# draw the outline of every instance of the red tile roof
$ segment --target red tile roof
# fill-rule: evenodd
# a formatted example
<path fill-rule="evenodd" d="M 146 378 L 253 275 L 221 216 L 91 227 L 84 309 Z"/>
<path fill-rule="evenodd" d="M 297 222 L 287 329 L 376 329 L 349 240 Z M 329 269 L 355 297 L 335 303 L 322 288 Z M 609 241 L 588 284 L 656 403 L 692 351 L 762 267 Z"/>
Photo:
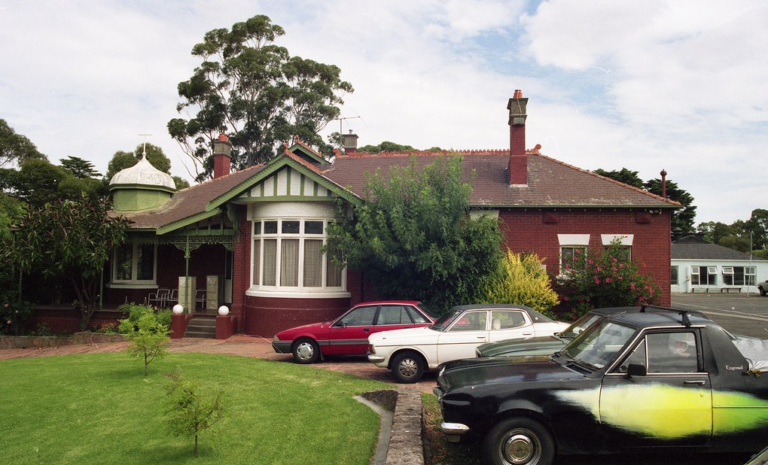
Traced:
<path fill-rule="evenodd" d="M 536 149 L 528 151 L 528 186 L 509 186 L 508 179 L 509 150 L 479 150 L 448 152 L 423 152 L 337 155 L 333 163 L 321 168 L 301 157 L 287 151 L 285 155 L 318 176 L 323 176 L 338 186 L 349 188 L 355 195 L 363 197 L 366 172 L 373 173 L 379 167 L 385 172 L 392 166 L 406 166 L 414 155 L 419 166 L 425 166 L 441 156 L 457 154 L 463 155 L 464 179 L 468 181 L 475 172 L 471 204 L 476 207 L 515 208 L 539 207 L 544 208 L 564 207 L 659 208 L 676 208 L 678 203 L 542 155 Z M 123 214 L 133 221 L 132 229 L 155 229 L 181 221 L 204 212 L 209 203 L 230 192 L 264 169 L 269 164 L 254 166 L 177 192 L 169 202 L 155 210 Z"/>

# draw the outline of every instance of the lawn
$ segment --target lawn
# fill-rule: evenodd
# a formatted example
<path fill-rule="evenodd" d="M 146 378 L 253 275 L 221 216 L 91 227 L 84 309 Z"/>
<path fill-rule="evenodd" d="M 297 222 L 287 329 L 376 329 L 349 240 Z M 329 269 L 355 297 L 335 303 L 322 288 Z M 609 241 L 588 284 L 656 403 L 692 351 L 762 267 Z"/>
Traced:
<path fill-rule="evenodd" d="M 368 464 L 374 451 L 379 429 L 379 416 L 351 397 L 360 393 L 391 387 L 378 382 L 304 366 L 222 355 L 200 354 L 170 354 L 150 365 L 150 376 L 143 377 L 143 364 L 123 353 L 16 359 L 0 361 L 0 462 L 16 464 L 145 464 L 149 463 L 184 464 Z M 165 412 L 165 387 L 170 381 L 163 375 L 178 368 L 186 379 L 197 381 L 203 386 L 222 386 L 225 391 L 225 418 L 200 437 L 200 458 L 193 457 L 193 439 L 170 435 Z"/>

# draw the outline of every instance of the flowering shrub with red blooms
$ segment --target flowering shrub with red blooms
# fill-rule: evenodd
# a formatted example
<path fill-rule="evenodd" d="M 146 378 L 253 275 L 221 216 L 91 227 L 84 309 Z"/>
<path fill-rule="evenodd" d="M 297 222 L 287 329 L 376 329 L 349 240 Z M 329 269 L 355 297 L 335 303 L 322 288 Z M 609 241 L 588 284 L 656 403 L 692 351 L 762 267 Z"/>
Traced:
<path fill-rule="evenodd" d="M 662 291 L 649 275 L 640 273 L 640 266 L 636 261 L 626 259 L 626 251 L 617 240 L 606 248 L 594 248 L 586 252 L 576 249 L 573 258 L 564 259 L 565 272 L 558 279 L 558 284 L 564 295 L 563 304 L 575 318 L 592 309 L 597 308 L 632 306 L 655 303 Z"/>
<path fill-rule="evenodd" d="M 27 302 L 15 303 L 9 303 L 5 300 L 0 307 L 0 334 L 15 335 L 22 335 L 26 330 L 29 322 L 32 316 L 32 305 Z"/>

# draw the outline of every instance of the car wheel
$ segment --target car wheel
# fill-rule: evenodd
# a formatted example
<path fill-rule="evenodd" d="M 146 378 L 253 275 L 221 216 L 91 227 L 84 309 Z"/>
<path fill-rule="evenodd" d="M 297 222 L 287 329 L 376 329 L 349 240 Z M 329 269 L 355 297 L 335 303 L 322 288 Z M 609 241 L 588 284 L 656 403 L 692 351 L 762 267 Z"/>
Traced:
<path fill-rule="evenodd" d="M 763 288 L 759 288 L 760 295 L 762 296 L 766 296 L 766 295 L 768 292 L 768 291 L 765 291 L 767 290 Z"/>
<path fill-rule="evenodd" d="M 395 356 L 391 365 L 394 376 L 400 383 L 414 383 L 420 380 L 425 370 L 425 364 L 421 356 L 413 352 L 404 352 Z"/>
<path fill-rule="evenodd" d="M 317 362 L 320 356 L 320 348 L 315 340 L 304 338 L 306 339 L 301 339 L 294 343 L 292 351 L 295 362 L 302 364 L 309 364 Z"/>
<path fill-rule="evenodd" d="M 487 463 L 495 465 L 551 465 L 554 458 L 554 445 L 551 435 L 546 428 L 536 421 L 523 417 L 514 417 L 502 421 L 495 425 L 488 433 L 483 444 L 483 451 Z"/>

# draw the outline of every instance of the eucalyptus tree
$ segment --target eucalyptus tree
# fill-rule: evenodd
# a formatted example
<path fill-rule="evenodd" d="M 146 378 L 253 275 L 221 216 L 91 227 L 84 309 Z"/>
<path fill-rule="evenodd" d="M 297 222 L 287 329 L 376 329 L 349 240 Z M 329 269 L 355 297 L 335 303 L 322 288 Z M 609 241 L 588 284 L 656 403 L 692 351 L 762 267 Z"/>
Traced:
<path fill-rule="evenodd" d="M 297 134 L 305 142 L 325 150 L 330 149 L 318 134 L 328 122 L 339 116 L 339 105 L 343 103 L 342 95 L 353 92 L 351 84 L 340 79 L 340 71 L 338 67 L 291 55 L 286 48 L 275 44 L 276 39 L 285 34 L 284 29 L 263 15 L 257 15 L 245 21 L 234 24 L 230 30 L 224 28 L 212 30 L 205 34 L 204 41 L 195 45 L 191 54 L 202 59 L 191 78 L 178 84 L 178 93 L 182 99 L 176 110 L 186 116 L 169 120 L 168 131 L 195 164 L 196 181 L 207 179 L 212 173 L 212 142 L 222 133 L 227 135 L 232 145 L 232 164 L 237 169 L 265 162 L 277 154 L 283 143 L 290 143 Z"/>

